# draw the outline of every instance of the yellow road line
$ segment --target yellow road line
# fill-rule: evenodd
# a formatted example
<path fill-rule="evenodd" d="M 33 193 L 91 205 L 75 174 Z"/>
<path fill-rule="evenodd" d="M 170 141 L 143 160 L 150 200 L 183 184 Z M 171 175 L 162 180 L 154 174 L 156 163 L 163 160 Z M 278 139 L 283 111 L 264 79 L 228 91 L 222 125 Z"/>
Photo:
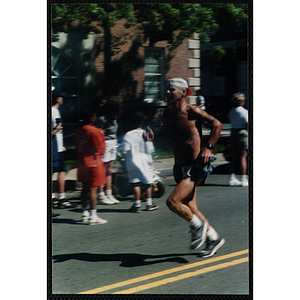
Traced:
<path fill-rule="evenodd" d="M 186 273 L 173 277 L 168 278 L 151 283 L 143 285 L 129 289 L 120 291 L 112 294 L 130 294 L 138 292 L 160 286 L 166 284 L 171 283 L 198 275 L 209 272 L 228 267 L 243 263 L 248 261 L 248 257 L 244 258 L 243 258 L 220 264 L 209 267 L 192 272 Z"/>
<path fill-rule="evenodd" d="M 225 255 L 202 261 L 194 263 L 179 267 L 169 269 L 164 271 L 158 272 L 143 276 L 131 279 L 113 284 L 86 291 L 77 294 L 93 294 L 98 293 L 116 288 L 117 288 L 131 284 L 136 283 L 147 280 L 162 276 L 192 268 L 207 264 L 226 259 L 241 255 L 248 253 L 249 249 L 245 249 L 247 250 L 244 250 Z"/>

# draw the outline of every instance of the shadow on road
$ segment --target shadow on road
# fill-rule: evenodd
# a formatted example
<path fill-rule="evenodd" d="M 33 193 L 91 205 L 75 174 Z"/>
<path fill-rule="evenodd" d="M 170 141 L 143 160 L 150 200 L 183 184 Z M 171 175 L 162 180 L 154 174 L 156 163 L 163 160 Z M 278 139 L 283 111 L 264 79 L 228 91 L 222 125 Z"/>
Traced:
<path fill-rule="evenodd" d="M 73 254 L 69 254 L 53 255 L 54 264 L 55 263 L 63 262 L 69 260 L 77 260 L 89 262 L 114 261 L 120 261 L 121 262 L 120 266 L 125 267 L 134 267 L 154 264 L 167 262 L 188 263 L 188 261 L 180 256 L 185 256 L 190 255 L 197 256 L 198 254 L 191 253 L 181 254 L 176 254 L 154 255 L 144 255 L 136 253 L 112 254 L 103 254 L 81 253 L 75 253 Z"/>

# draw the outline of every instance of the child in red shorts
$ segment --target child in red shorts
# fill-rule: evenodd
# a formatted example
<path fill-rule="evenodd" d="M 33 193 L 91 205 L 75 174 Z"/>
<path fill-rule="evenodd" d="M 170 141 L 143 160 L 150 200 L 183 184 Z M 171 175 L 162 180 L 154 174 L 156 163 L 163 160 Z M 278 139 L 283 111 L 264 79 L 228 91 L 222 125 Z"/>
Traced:
<path fill-rule="evenodd" d="M 101 130 L 94 126 L 97 119 L 96 115 L 87 110 L 83 110 L 81 124 L 76 133 L 76 149 L 78 161 L 78 167 L 77 180 L 83 183 L 83 186 L 81 194 L 82 214 L 82 221 L 87 222 L 91 225 L 104 224 L 108 221 L 100 218 L 97 214 L 97 188 L 106 183 L 106 174 L 104 164 L 101 157 L 104 154 L 106 146 L 105 142 L 105 138 Z M 90 191 L 90 213 L 87 209 L 87 196 Z"/>

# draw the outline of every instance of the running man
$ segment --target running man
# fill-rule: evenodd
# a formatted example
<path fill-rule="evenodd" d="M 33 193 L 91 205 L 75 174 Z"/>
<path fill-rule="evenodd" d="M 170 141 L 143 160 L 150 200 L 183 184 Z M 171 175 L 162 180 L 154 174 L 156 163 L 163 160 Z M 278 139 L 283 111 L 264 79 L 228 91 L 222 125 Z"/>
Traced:
<path fill-rule="evenodd" d="M 196 188 L 203 180 L 207 175 L 202 168 L 211 162 L 212 149 L 216 143 L 220 135 L 222 128 L 222 123 L 201 109 L 193 106 L 186 103 L 186 97 L 191 94 L 186 81 L 181 78 L 173 78 L 168 81 L 166 90 L 166 94 L 169 107 L 165 109 L 163 116 L 163 123 L 162 132 L 164 136 L 169 138 L 174 155 L 175 163 L 173 170 L 174 176 L 177 186 L 167 199 L 167 205 L 169 209 L 180 217 L 189 222 L 192 236 L 190 248 L 194 250 L 199 248 L 206 241 L 206 246 L 199 256 L 206 257 L 214 255 L 219 248 L 224 244 L 225 240 L 220 238 L 218 234 L 208 222 L 204 215 L 197 209 L 196 194 Z M 201 124 L 203 124 L 211 129 L 210 137 L 207 144 L 201 152 L 201 139 L 198 128 L 201 128 Z"/>

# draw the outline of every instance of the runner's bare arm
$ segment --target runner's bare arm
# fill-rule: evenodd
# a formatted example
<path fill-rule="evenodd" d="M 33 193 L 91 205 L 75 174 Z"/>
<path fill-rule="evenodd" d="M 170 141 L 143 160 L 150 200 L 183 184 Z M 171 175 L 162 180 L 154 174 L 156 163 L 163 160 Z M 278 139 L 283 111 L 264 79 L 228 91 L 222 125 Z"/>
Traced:
<path fill-rule="evenodd" d="M 215 145 L 218 140 L 223 127 L 222 123 L 217 119 L 203 110 L 198 108 L 194 108 L 194 109 L 196 120 L 199 120 L 205 126 L 211 129 L 210 136 L 208 143 L 209 144 Z"/>
<path fill-rule="evenodd" d="M 201 157 L 204 158 L 204 164 L 209 162 L 211 158 L 212 148 L 207 146 L 209 145 L 213 147 L 217 142 L 218 140 L 223 127 L 222 123 L 218 120 L 203 110 L 198 108 L 192 108 L 195 115 L 196 120 L 198 120 L 203 123 L 202 124 L 211 129 L 210 136 L 206 145 L 201 153 Z"/>

